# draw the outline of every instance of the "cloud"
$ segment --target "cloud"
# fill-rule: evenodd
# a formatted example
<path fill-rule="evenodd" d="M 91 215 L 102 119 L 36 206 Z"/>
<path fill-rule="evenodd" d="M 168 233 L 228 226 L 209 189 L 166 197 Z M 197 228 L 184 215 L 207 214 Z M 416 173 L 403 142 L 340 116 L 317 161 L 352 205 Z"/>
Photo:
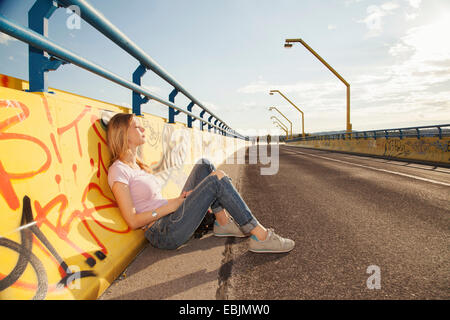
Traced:
<path fill-rule="evenodd" d="M 400 7 L 399 6 L 397 3 L 393 2 L 387 2 L 385 3 L 380 6 L 383 11 L 388 12 L 392 11 Z"/>
<path fill-rule="evenodd" d="M 335 25 L 329 24 L 328 26 L 328 30 L 334 30 L 338 27 Z"/>
<path fill-rule="evenodd" d="M 429 24 L 408 29 L 399 39 L 387 48 L 391 63 L 364 68 L 364 72 L 349 74 L 344 78 L 351 84 L 351 121 L 355 130 L 378 128 L 400 127 L 444 123 L 450 121 L 450 42 L 435 36 L 445 30 L 450 30 L 450 15 L 441 17 Z M 278 89 L 301 108 L 305 112 L 307 131 L 312 130 L 316 131 L 340 129 L 344 129 L 346 100 L 345 93 L 345 86 L 338 80 L 307 82 L 300 82 L 287 84 L 265 81 L 260 79 L 240 88 L 236 91 L 247 96 L 252 95 L 252 99 L 248 98 L 242 101 L 253 101 L 262 96 L 267 105 L 276 105 L 283 111 L 294 112 L 293 108 L 279 95 L 269 96 L 269 90 Z"/>
<path fill-rule="evenodd" d="M 409 2 L 410 6 L 416 9 L 418 9 L 420 7 L 421 3 L 422 0 L 406 0 Z"/>
<path fill-rule="evenodd" d="M 390 119 L 402 118 L 402 114 L 412 121 L 435 121 L 432 119 L 442 119 L 438 122 L 450 120 L 450 93 L 448 89 L 450 84 L 450 43 L 434 36 L 444 30 L 450 29 L 450 15 L 447 15 L 430 24 L 412 28 L 406 31 L 405 35 L 390 47 L 388 52 L 396 61 L 395 63 L 374 69 L 370 74 L 358 77 L 358 81 L 354 82 L 352 100 L 353 105 L 361 105 L 367 117 L 381 119 L 381 114 L 389 114 Z M 418 115 L 423 114 L 421 119 Z"/>
<path fill-rule="evenodd" d="M 382 21 L 384 17 L 390 14 L 395 10 L 399 8 L 399 5 L 395 2 L 386 2 L 379 6 L 373 5 L 368 6 L 366 11 L 368 15 L 363 19 L 356 22 L 367 24 L 366 25 L 367 29 L 369 30 L 365 37 L 365 38 L 369 38 L 378 36 L 382 33 L 383 29 L 383 25 Z"/>
<path fill-rule="evenodd" d="M 403 42 L 399 42 L 397 43 L 388 49 L 390 50 L 388 51 L 390 55 L 395 57 L 400 56 L 405 54 L 408 55 L 413 53 L 414 48 L 408 45 Z"/>
<path fill-rule="evenodd" d="M 418 14 L 417 13 L 413 13 L 409 14 L 407 13 L 405 14 L 405 18 L 408 22 L 409 21 L 416 19 L 418 16 Z"/>
<path fill-rule="evenodd" d="M 412 28 L 407 31 L 406 33 L 395 46 L 407 48 L 413 56 L 411 58 L 411 63 L 420 68 L 423 68 L 425 64 L 434 63 L 439 63 L 450 59 L 450 43 L 437 36 L 441 34 L 442 30 L 450 30 L 450 15 L 448 14 L 430 24 Z M 402 64 L 406 64 L 409 62 L 407 61 Z"/>
<path fill-rule="evenodd" d="M 345 6 L 349 6 L 354 4 L 357 3 L 364 1 L 362 0 L 346 0 L 345 2 Z"/>
<path fill-rule="evenodd" d="M 219 111 L 219 110 L 223 111 L 223 109 L 218 105 L 214 103 L 210 102 L 205 101 L 207 102 L 202 102 L 203 105 L 208 109 L 212 111 Z"/>
<path fill-rule="evenodd" d="M 7 44 L 12 41 L 16 41 L 18 40 L 4 33 L 0 32 L 0 44 L 2 44 L 9 45 Z"/>
<path fill-rule="evenodd" d="M 421 0 L 405 0 L 409 5 L 412 8 L 413 12 L 406 12 L 405 15 L 405 20 L 407 21 L 411 21 L 416 19 L 419 15 L 419 11 L 421 4 Z"/>

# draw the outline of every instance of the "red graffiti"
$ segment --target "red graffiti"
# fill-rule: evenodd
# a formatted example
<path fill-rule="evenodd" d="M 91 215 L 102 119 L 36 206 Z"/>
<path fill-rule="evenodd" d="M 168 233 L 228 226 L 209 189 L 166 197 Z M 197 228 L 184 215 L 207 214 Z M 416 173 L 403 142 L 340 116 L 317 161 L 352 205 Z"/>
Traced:
<path fill-rule="evenodd" d="M 84 117 L 87 112 L 91 110 L 91 106 L 85 106 L 85 108 L 77 117 L 77 118 L 67 125 L 63 127 L 57 129 L 58 134 L 62 135 L 65 132 L 73 127 L 75 128 L 76 135 L 77 139 L 77 143 L 80 156 L 81 158 L 82 154 L 82 149 L 79 135 L 79 131 L 78 124 L 83 117 Z"/>
<path fill-rule="evenodd" d="M 53 120 L 50 112 L 47 100 L 45 97 L 42 97 L 43 103 L 46 113 L 48 121 L 50 124 L 51 125 L 53 124 Z"/>
<path fill-rule="evenodd" d="M 20 109 L 21 113 L 15 115 L 7 119 L 0 122 L 0 140 L 25 140 L 37 144 L 46 153 L 46 161 L 38 170 L 21 173 L 11 173 L 6 171 L 3 165 L 2 161 L 0 161 L 0 193 L 5 199 L 9 207 L 13 210 L 17 210 L 20 205 L 18 198 L 14 191 L 11 181 L 13 179 L 23 179 L 32 177 L 40 173 L 45 171 L 49 168 L 51 161 L 51 155 L 49 150 L 43 142 L 32 136 L 16 133 L 9 133 L 5 131 L 14 125 L 26 120 L 29 116 L 30 112 L 26 105 L 18 101 L 0 100 L 0 108 L 13 108 Z"/>
<path fill-rule="evenodd" d="M 112 214 L 113 218 L 117 218 L 116 212 L 109 209 L 117 208 L 117 204 L 113 198 L 108 197 L 97 183 L 88 182 L 82 193 L 80 200 L 70 204 L 66 194 L 59 193 L 47 202 L 40 200 L 34 200 L 33 204 L 34 220 L 39 229 L 44 225 L 54 233 L 67 245 L 83 256 L 91 267 L 95 264 L 95 257 L 80 247 L 68 238 L 73 227 L 73 223 L 77 220 L 76 226 L 82 225 L 105 256 L 108 252 L 107 247 L 96 234 L 94 227 L 99 227 L 109 232 L 120 234 L 126 234 L 132 230 L 127 226 L 120 230 L 96 218 L 101 210 L 106 209 L 105 214 Z M 38 169 L 17 173 L 8 172 L 0 158 L 0 194 L 5 200 L 11 210 L 19 209 L 20 203 L 12 182 L 14 180 L 30 178 L 47 171 L 50 167 L 52 158 L 48 146 L 38 138 L 18 133 L 4 132 L 14 126 L 25 121 L 29 118 L 30 112 L 26 105 L 18 101 L 0 100 L 0 108 L 15 108 L 21 112 L 0 122 L 0 140 L 23 140 L 34 143 L 41 148 L 45 155 L 44 162 Z M 58 148 L 56 132 L 60 137 L 71 128 L 75 130 L 79 156 L 83 156 L 82 144 L 80 140 L 79 127 L 80 122 L 92 111 L 92 107 L 86 106 L 78 116 L 68 124 L 55 129 L 55 124 L 48 105 L 47 99 L 43 97 L 42 102 L 49 126 L 56 133 L 50 132 L 50 142 L 54 149 L 58 163 L 63 163 L 64 159 Z M 99 130 L 100 120 L 96 115 L 90 114 L 89 120 L 94 133 L 98 137 L 96 158 L 89 158 L 90 165 L 93 170 L 96 166 L 96 176 L 99 180 L 102 170 L 107 177 L 108 171 L 102 156 L 102 146 L 106 145 L 103 130 Z M 33 238 L 33 244 L 54 262 L 62 278 L 67 276 L 66 272 L 52 253 L 37 240 Z M 37 285 L 18 280 L 12 285 L 14 286 L 36 291 Z M 75 182 L 79 173 L 80 163 L 72 163 L 71 166 Z M 60 187 L 63 178 L 61 174 L 55 174 L 51 180 Z M 92 203 L 91 196 L 95 192 L 95 200 L 101 197 L 104 201 Z M 56 284 L 49 286 L 49 291 L 57 290 Z M 6 277 L 0 273 L 0 280 Z M 96 251 L 96 256 L 100 259 L 105 259 L 99 256 Z"/>

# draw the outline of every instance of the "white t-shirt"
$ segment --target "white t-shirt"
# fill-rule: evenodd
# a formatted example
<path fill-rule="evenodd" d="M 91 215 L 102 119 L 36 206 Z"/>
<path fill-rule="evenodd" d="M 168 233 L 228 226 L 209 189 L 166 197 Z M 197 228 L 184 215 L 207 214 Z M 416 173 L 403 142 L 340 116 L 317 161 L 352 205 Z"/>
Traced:
<path fill-rule="evenodd" d="M 117 159 L 108 169 L 108 183 L 111 189 L 115 181 L 121 182 L 128 185 L 134 206 L 137 213 L 154 210 L 168 203 L 167 199 L 163 198 L 161 193 L 162 183 L 153 175 L 141 169 L 134 169 Z"/>

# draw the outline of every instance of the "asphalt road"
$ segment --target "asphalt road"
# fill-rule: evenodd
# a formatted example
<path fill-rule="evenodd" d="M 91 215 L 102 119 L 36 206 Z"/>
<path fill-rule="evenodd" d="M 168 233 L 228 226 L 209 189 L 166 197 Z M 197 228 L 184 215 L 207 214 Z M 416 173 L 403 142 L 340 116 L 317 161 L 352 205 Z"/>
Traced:
<path fill-rule="evenodd" d="M 221 276 L 227 283 L 227 294 L 223 298 L 234 299 L 450 299 L 450 169 L 409 163 L 280 145 L 279 170 L 276 175 L 260 175 L 260 169 L 269 165 L 246 164 L 241 182 L 241 195 L 257 218 L 264 226 L 274 228 L 277 233 L 295 240 L 297 246 L 289 254 L 256 254 L 247 251 L 247 239 L 230 240 L 231 249 Z"/>

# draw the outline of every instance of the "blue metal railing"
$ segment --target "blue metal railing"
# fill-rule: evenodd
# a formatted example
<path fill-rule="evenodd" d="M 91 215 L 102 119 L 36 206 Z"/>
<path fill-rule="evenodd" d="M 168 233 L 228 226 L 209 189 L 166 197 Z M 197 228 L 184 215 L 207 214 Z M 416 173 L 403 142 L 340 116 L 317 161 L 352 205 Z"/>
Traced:
<path fill-rule="evenodd" d="M 218 129 L 221 134 L 248 140 L 248 138 L 241 135 L 231 128 L 195 98 L 169 74 L 141 49 L 85 0 L 37 0 L 28 14 L 30 28 L 21 26 L 0 14 L 0 31 L 29 44 L 29 73 L 30 91 L 47 91 L 47 72 L 55 70 L 62 64 L 71 63 L 127 88 L 132 90 L 133 113 L 141 116 L 141 105 L 152 99 L 168 106 L 169 112 L 168 123 L 174 123 L 176 115 L 183 111 L 187 116 L 187 125 L 191 128 L 194 121 L 199 120 L 201 131 L 207 123 L 209 132 L 211 128 Z M 138 60 L 139 65 L 133 74 L 133 82 L 129 81 L 82 57 L 58 45 L 47 38 L 47 29 L 48 19 L 58 7 L 69 7 L 77 6 L 80 17 L 110 39 L 133 57 Z M 174 87 L 169 96 L 169 101 L 150 92 L 141 86 L 141 79 L 148 68 Z M 187 111 L 175 105 L 175 96 L 180 92 L 190 100 Z M 200 116 L 193 114 L 191 109 L 196 105 L 202 109 Z M 208 120 L 202 119 L 206 111 L 210 115 Z M 44 55 L 44 51 L 50 54 L 49 58 Z M 213 118 L 217 119 L 212 123 Z"/>
<path fill-rule="evenodd" d="M 443 124 L 441 125 L 437 125 L 413 127 L 374 130 L 366 131 L 354 131 L 350 133 L 345 132 L 341 133 L 317 135 L 302 137 L 286 140 L 287 142 L 316 140 L 357 139 L 371 139 L 384 138 L 386 139 L 393 138 L 416 137 L 418 140 L 422 137 L 439 137 L 440 140 L 445 136 L 450 136 L 450 124 Z"/>

